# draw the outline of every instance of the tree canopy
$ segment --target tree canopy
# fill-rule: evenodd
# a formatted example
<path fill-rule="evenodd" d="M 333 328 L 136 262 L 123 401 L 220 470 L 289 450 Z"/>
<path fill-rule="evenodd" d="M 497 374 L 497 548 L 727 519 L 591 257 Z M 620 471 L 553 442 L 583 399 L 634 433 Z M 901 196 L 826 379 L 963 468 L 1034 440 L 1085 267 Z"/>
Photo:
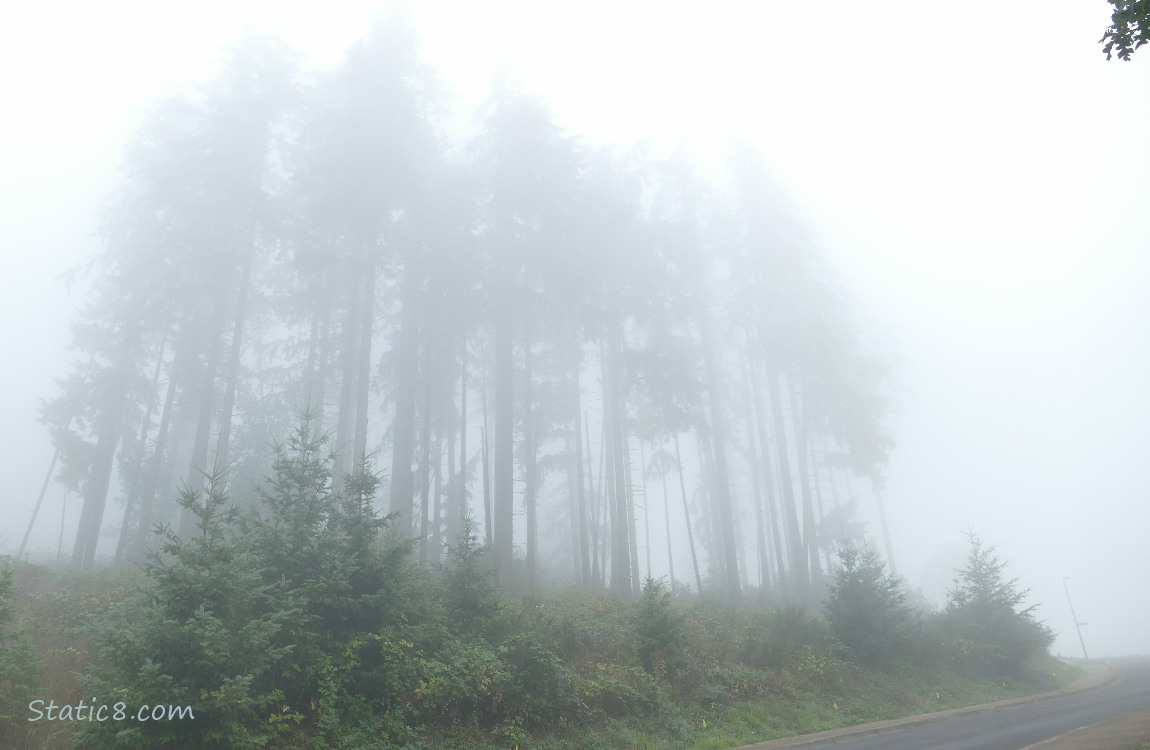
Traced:
<path fill-rule="evenodd" d="M 386 471 L 377 495 L 397 534 L 417 540 L 420 562 L 433 563 L 470 517 L 493 552 L 499 584 L 534 589 L 546 576 L 635 598 L 680 545 L 690 550 L 693 581 L 671 582 L 735 599 L 746 587 L 776 588 L 795 601 L 816 604 L 830 566 L 830 526 L 853 529 L 851 476 L 879 481 L 892 443 L 883 422 L 888 398 L 884 364 L 865 346 L 849 302 L 822 257 L 817 240 L 758 151 L 746 143 L 730 148 L 725 186 L 709 183 L 682 148 L 654 158 L 639 147 L 592 146 L 562 127 L 544 101 L 499 77 L 467 137 L 446 137 L 448 103 L 421 57 L 414 30 L 401 14 L 381 20 L 334 71 L 307 74 L 281 46 L 252 36 L 237 47 L 227 70 L 200 94 L 157 105 L 126 156 L 126 185 L 109 201 L 101 231 L 103 249 L 91 265 L 93 297 L 74 330 L 75 365 L 40 412 L 60 453 L 59 479 L 84 495 L 72 560 L 90 568 L 108 537 L 119 561 L 144 560 L 156 523 L 189 537 L 196 522 L 179 489 L 202 489 L 216 475 L 241 505 L 259 504 L 258 481 L 276 468 L 268 437 L 287 440 L 298 408 L 314 414 L 314 430 L 332 433 L 332 493 L 370 456 Z M 668 491 L 657 493 L 646 482 L 647 455 L 660 455 Z M 652 517 L 664 520 L 666 542 L 651 534 Z"/>
<path fill-rule="evenodd" d="M 1100 41 L 1103 45 L 1103 51 L 1109 60 L 1115 54 L 1120 60 L 1129 61 L 1136 50 L 1148 41 L 1148 34 L 1150 34 L 1150 0 L 1108 0 L 1112 8 L 1111 24 L 1106 30 Z"/>

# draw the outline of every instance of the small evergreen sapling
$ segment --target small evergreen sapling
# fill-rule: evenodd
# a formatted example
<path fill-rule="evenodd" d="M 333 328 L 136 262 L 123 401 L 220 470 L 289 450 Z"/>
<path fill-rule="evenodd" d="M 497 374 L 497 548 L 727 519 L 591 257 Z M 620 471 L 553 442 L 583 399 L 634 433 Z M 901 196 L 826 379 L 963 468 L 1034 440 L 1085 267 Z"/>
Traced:
<path fill-rule="evenodd" d="M 674 607 L 668 585 L 663 581 L 648 577 L 644 583 L 642 594 L 635 606 L 634 625 L 637 654 L 642 667 L 648 674 L 665 676 L 681 669 L 686 639 L 685 632 L 685 616 Z"/>
<path fill-rule="evenodd" d="M 884 563 L 876 551 L 868 547 L 860 548 L 846 541 L 838 550 L 839 561 L 825 606 L 826 616 L 836 637 L 849 649 L 858 663 L 876 669 L 890 669 L 895 665 L 909 642 L 910 611 L 906 604 L 906 594 L 899 579 L 887 572 Z"/>
<path fill-rule="evenodd" d="M 995 552 L 995 546 L 987 546 L 977 534 L 971 533 L 969 537 L 970 545 L 966 566 L 958 571 L 944 611 L 944 628 L 965 656 L 969 666 L 980 672 L 996 675 L 1018 677 L 1022 676 L 1028 663 L 1046 652 L 1053 641 L 1053 633 L 1034 617 L 1035 605 L 1020 609 L 1030 590 L 1019 588 L 1018 579 L 1005 579 L 1006 565 Z"/>
<path fill-rule="evenodd" d="M 115 721 L 83 723 L 75 737 L 76 748 L 254 748 L 263 746 L 267 718 L 283 701 L 275 679 L 292 647 L 277 641 L 280 630 L 299 613 L 284 600 L 282 587 L 263 582 L 258 560 L 236 540 L 235 523 L 239 513 L 224 491 L 222 474 L 208 476 L 205 491 L 183 489 L 179 503 L 197 519 L 198 533 L 185 539 L 167 528 L 161 529 L 161 546 L 149 556 L 141 589 L 96 626 L 93 638 L 103 658 L 83 682 L 97 701 L 111 705 L 121 701 L 130 713 L 144 705 L 191 706 L 193 716 L 171 721 Z"/>

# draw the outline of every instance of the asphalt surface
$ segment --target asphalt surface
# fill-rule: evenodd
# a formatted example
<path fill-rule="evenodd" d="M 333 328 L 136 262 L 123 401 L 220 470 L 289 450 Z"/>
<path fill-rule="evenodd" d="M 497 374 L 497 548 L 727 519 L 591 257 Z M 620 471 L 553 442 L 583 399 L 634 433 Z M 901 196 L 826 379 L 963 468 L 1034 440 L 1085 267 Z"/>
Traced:
<path fill-rule="evenodd" d="M 745 746 L 738 750 L 781 750 L 785 748 L 861 750 L 1127 750 L 1150 738 L 1150 699 L 1150 656 L 1089 664 L 1082 678 L 1054 693 L 871 724 Z"/>
<path fill-rule="evenodd" d="M 1031 745 L 1025 750 L 1130 750 L 1150 741 L 1150 709 L 1107 720 Z"/>

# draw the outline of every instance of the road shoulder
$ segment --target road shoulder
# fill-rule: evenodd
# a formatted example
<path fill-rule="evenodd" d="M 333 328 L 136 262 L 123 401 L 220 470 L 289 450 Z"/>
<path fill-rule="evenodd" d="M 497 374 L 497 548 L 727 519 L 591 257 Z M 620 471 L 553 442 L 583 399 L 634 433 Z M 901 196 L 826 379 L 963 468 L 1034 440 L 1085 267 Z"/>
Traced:
<path fill-rule="evenodd" d="M 1150 708 L 1087 726 L 1043 741 L 1029 746 L 1022 750 L 1130 750 L 1150 740 Z"/>
<path fill-rule="evenodd" d="M 841 739 L 868 736 L 876 736 L 909 727 L 924 725 L 989 711 L 993 711 L 1093 689 L 1109 683 L 1115 678 L 1115 673 L 1105 662 L 1089 662 L 1082 665 L 1084 672 L 1078 678 L 1057 690 L 1030 696 L 896 719 L 880 721 L 811 734 L 773 740 L 739 747 L 733 750 L 781 750 L 785 748 L 798 748 Z M 1081 750 L 1106 750 L 1101 747 L 1083 745 Z M 1053 746 L 1041 750 L 1064 750 Z M 1078 746 L 1068 746 L 1067 750 L 1078 750 Z"/>

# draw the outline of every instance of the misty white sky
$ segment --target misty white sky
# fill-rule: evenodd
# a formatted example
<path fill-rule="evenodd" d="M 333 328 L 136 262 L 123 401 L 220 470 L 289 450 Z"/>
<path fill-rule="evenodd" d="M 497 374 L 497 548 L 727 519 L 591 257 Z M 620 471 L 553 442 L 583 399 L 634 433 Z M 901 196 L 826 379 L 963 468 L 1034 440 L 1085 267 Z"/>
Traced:
<path fill-rule="evenodd" d="M 964 551 L 963 532 L 972 527 L 998 546 L 1058 634 L 1057 651 L 1079 652 L 1060 579 L 1069 581 L 1091 654 L 1150 653 L 1150 339 L 1150 139 L 1150 49 L 1130 63 L 1106 62 L 1097 43 L 1109 18 L 1105 0 L 950 3 L 768 2 L 655 3 L 428 2 L 413 3 L 429 60 L 455 91 L 460 112 L 471 110 L 496 64 L 507 63 L 527 90 L 544 94 L 563 125 L 595 142 L 627 143 L 644 136 L 686 140 L 701 161 L 718 157 L 727 136 L 742 135 L 761 145 L 810 218 L 859 308 L 892 349 L 902 401 L 891 421 L 898 444 L 889 467 L 885 496 L 899 572 L 939 599 Z M 67 369 L 68 324 L 83 295 L 54 279 L 98 249 L 91 235 L 99 199 L 115 186 L 122 147 L 157 96 L 197 86 L 213 76 L 224 45 L 249 23 L 279 34 L 318 66 L 338 66 L 345 48 L 363 34 L 374 8 L 362 3 L 202 2 L 191 5 L 114 1 L 22 6 L 0 24 L 0 390 L 1 550 L 17 547 L 52 453 L 45 430 L 35 421 L 35 406 Z M 34 542 L 54 554 L 63 491 L 50 488 Z"/>

